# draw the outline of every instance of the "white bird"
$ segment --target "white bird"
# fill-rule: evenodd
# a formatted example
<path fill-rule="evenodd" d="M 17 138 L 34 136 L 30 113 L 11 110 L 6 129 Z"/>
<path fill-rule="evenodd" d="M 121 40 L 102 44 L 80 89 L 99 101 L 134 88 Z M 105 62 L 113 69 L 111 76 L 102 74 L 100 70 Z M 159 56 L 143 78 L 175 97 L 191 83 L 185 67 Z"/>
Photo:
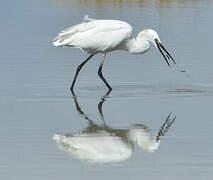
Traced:
<path fill-rule="evenodd" d="M 103 53 L 103 58 L 98 70 L 98 74 L 103 81 L 110 90 L 112 90 L 111 87 L 103 76 L 102 69 L 105 59 L 107 53 L 112 51 L 119 50 L 123 50 L 127 51 L 132 54 L 142 54 L 149 50 L 151 43 L 160 51 L 169 67 L 170 65 L 168 61 L 170 59 L 175 63 L 173 58 L 161 43 L 160 39 L 156 31 L 152 29 L 146 29 L 139 32 L 135 39 L 132 35 L 132 26 L 126 22 L 118 20 L 99 20 L 88 18 L 87 15 L 84 19 L 84 22 L 70 27 L 64 30 L 60 33 L 53 40 L 53 45 L 58 47 L 63 46 L 79 48 L 88 53 L 89 57 L 80 64 L 77 68 L 70 90 L 73 92 L 73 90 L 76 80 L 81 69 L 95 54 L 99 53 Z"/>

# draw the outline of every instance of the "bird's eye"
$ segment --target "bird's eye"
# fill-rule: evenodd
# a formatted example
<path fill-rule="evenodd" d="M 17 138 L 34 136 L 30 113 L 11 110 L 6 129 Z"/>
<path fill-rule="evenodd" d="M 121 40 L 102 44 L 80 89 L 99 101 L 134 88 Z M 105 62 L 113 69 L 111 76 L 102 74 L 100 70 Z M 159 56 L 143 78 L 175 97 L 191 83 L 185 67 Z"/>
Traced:
<path fill-rule="evenodd" d="M 157 38 L 153 39 L 156 41 L 154 42 L 158 42 L 158 39 Z"/>

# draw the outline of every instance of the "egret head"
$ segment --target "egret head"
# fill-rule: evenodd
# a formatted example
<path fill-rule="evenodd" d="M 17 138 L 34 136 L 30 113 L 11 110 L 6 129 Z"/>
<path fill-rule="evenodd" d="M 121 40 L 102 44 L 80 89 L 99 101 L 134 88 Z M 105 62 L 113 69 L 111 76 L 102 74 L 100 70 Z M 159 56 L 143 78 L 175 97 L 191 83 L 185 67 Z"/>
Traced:
<path fill-rule="evenodd" d="M 169 61 L 167 60 L 172 60 L 175 65 L 176 63 L 175 61 L 170 54 L 162 44 L 158 35 L 156 31 L 152 29 L 147 29 L 142 31 L 141 31 L 138 36 L 138 38 L 140 38 L 149 42 L 153 44 L 160 52 L 164 58 L 168 66 L 170 67 Z"/>
<path fill-rule="evenodd" d="M 156 31 L 152 29 L 146 29 L 142 31 L 141 31 L 138 36 L 140 37 L 138 38 L 140 38 L 147 41 L 151 43 L 156 47 L 157 47 L 156 42 L 155 44 L 155 39 L 156 39 L 160 42 L 161 42 L 159 37 Z"/>

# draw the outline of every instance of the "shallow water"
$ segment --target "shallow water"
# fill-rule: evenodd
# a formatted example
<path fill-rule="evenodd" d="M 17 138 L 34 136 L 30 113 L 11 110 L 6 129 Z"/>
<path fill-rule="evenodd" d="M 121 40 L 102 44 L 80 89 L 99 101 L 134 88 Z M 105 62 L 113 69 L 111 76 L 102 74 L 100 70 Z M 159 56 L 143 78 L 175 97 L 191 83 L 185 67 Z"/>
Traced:
<path fill-rule="evenodd" d="M 114 0 L 104 1 L 73 0 L 69 1 L 62 0 L 30 1 L 22 0 L 18 2 L 2 2 L 0 9 L 0 19 L 3 25 L 1 29 L 0 60 L 0 110 L 0 137 L 0 179 L 140 179 L 209 179 L 213 179 L 213 142 L 212 129 L 213 125 L 212 116 L 213 88 L 213 63 L 211 54 L 213 37 L 210 30 L 213 26 L 212 15 L 213 4 L 210 0 L 200 1 L 163 0 L 155 1 L 118 1 Z M 134 34 L 144 28 L 153 28 L 158 31 L 162 41 L 175 58 L 177 65 L 169 69 L 158 51 L 153 48 L 144 55 L 132 56 L 125 52 L 115 52 L 108 55 L 103 70 L 104 75 L 114 90 L 106 96 L 106 87 L 96 74 L 101 55 L 97 55 L 94 59 L 87 64 L 81 72 L 75 87 L 76 97 L 69 93 L 69 89 L 76 67 L 87 55 L 82 53 L 78 50 L 70 48 L 56 48 L 51 45 L 51 39 L 61 30 L 80 21 L 87 14 L 94 18 L 120 19 L 128 21 L 134 28 Z M 103 154 L 96 159 L 97 152 L 89 157 L 86 148 L 83 155 L 80 150 L 65 143 L 57 143 L 52 139 L 55 134 L 65 134 L 69 137 L 76 136 L 83 136 L 88 145 L 98 145 L 97 137 L 104 137 L 104 143 L 100 145 L 100 150 Z M 171 112 L 170 120 L 176 116 L 174 123 L 169 126 L 163 126 L 168 130 L 162 138 L 159 146 L 155 148 L 153 153 L 148 151 L 138 144 L 151 134 L 154 138 Z M 134 141 L 135 136 L 129 133 L 132 127 L 137 127 L 139 132 L 145 132 L 139 141 Z M 109 148 L 106 154 L 103 153 Z"/>

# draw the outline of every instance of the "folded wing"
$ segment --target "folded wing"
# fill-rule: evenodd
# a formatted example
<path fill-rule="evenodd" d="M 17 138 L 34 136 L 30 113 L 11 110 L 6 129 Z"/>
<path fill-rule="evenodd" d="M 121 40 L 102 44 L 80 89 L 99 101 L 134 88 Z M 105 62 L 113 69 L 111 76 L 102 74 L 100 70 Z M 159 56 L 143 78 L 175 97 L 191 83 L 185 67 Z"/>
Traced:
<path fill-rule="evenodd" d="M 114 48 L 118 46 L 124 41 L 130 38 L 131 36 L 132 31 L 132 27 L 127 23 L 122 21 L 112 20 L 101 20 L 87 19 L 87 20 L 79 24 L 70 27 L 64 30 L 60 33 L 58 34 L 56 38 L 53 39 L 53 45 L 56 46 L 74 46 L 82 49 L 88 52 L 94 52 L 107 51 Z"/>

